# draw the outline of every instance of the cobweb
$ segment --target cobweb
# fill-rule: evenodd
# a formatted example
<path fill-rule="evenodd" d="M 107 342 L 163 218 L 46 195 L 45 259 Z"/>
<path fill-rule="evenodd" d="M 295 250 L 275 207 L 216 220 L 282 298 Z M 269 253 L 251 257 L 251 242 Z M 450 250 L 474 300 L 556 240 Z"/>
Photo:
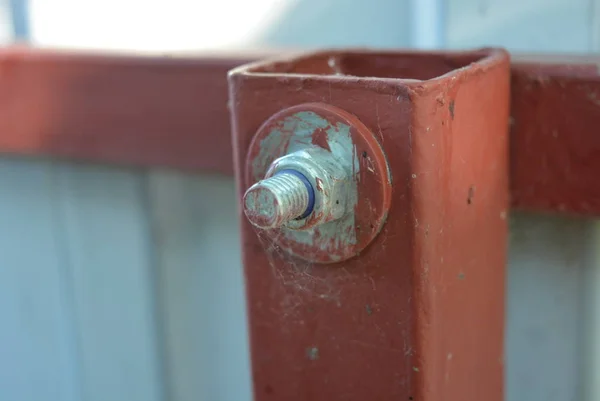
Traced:
<path fill-rule="evenodd" d="M 322 264 L 318 264 L 304 260 L 292 255 L 279 245 L 279 240 L 284 234 L 278 230 L 267 231 L 255 229 L 257 235 L 268 260 L 270 271 L 274 278 L 275 285 L 271 289 L 281 297 L 280 307 L 284 317 L 297 314 L 300 308 L 314 303 L 314 301 L 321 300 L 341 306 L 341 295 L 344 282 L 351 278 L 347 269 Z"/>

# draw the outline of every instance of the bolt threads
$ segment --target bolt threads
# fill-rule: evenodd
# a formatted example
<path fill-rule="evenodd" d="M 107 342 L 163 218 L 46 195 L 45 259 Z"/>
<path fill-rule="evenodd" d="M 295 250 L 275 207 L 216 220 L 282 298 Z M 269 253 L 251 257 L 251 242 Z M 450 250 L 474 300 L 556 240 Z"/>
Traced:
<path fill-rule="evenodd" d="M 252 224 L 260 228 L 276 228 L 289 221 L 302 216 L 307 210 L 309 206 L 309 191 L 305 182 L 295 174 L 282 171 L 278 174 L 263 180 L 252 186 L 246 193 L 244 199 L 245 213 Z"/>
<path fill-rule="evenodd" d="M 280 206 L 282 218 L 285 222 L 302 216 L 308 207 L 309 197 L 306 186 L 300 178 L 294 175 L 286 173 L 280 173 L 266 180 L 271 189 L 279 195 L 281 201 Z"/>

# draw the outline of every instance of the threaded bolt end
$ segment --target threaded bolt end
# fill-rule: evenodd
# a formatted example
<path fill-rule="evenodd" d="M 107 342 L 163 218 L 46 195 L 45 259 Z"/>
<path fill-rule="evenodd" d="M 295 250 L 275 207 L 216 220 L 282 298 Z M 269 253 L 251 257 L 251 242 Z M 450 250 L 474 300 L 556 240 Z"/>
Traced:
<path fill-rule="evenodd" d="M 262 229 L 270 229 L 279 227 L 287 222 L 297 218 L 303 216 L 309 206 L 309 200 L 310 194 L 306 184 L 298 175 L 282 172 L 271 177 L 260 181 L 248 189 L 244 196 L 244 211 L 249 221 L 255 226 Z"/>

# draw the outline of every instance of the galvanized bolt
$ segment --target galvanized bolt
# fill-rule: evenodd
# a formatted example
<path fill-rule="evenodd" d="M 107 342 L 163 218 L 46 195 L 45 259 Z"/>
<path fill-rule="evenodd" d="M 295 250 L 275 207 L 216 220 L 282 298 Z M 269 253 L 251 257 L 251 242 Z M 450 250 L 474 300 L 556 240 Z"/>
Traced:
<path fill-rule="evenodd" d="M 248 189 L 244 196 L 244 211 L 249 221 L 255 226 L 262 229 L 271 229 L 276 228 L 292 220 L 304 217 L 310 213 L 314 205 L 314 190 L 306 178 L 300 173 L 294 170 L 284 170 L 271 177 L 260 181 Z"/>
<path fill-rule="evenodd" d="M 264 179 L 251 186 L 244 195 L 244 211 L 249 221 L 255 226 L 262 229 L 271 229 L 283 226 L 289 229 L 300 230 L 338 219 L 345 214 L 348 197 L 349 174 L 345 170 L 331 155 L 331 153 L 320 148 L 307 148 L 284 156 L 277 159 L 272 163 Z"/>

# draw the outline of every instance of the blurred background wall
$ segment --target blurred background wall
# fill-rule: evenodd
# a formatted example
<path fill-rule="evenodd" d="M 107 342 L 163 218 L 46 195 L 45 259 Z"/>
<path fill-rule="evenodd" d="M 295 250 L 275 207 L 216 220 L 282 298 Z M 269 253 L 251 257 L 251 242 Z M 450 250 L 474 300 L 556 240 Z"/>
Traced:
<path fill-rule="evenodd" d="M 131 401 L 250 401 L 251 391 L 244 301 L 234 186 L 231 178 L 207 174 L 189 175 L 163 170 L 146 170 L 2 156 L 0 164 L 0 400 Z M 141 51 L 191 51 L 277 47 L 309 48 L 335 46 L 458 48 L 496 45 L 527 52 L 597 52 L 600 48 L 600 0 L 253 0 L 190 1 L 182 0 L 0 0 L 0 44 L 23 39 L 40 46 Z M 598 232 L 595 221 L 518 213 L 511 217 L 510 265 L 508 270 L 506 344 L 506 399 L 510 401 L 571 401 L 600 399 L 598 389 L 597 290 L 600 279 L 595 246 Z"/>

